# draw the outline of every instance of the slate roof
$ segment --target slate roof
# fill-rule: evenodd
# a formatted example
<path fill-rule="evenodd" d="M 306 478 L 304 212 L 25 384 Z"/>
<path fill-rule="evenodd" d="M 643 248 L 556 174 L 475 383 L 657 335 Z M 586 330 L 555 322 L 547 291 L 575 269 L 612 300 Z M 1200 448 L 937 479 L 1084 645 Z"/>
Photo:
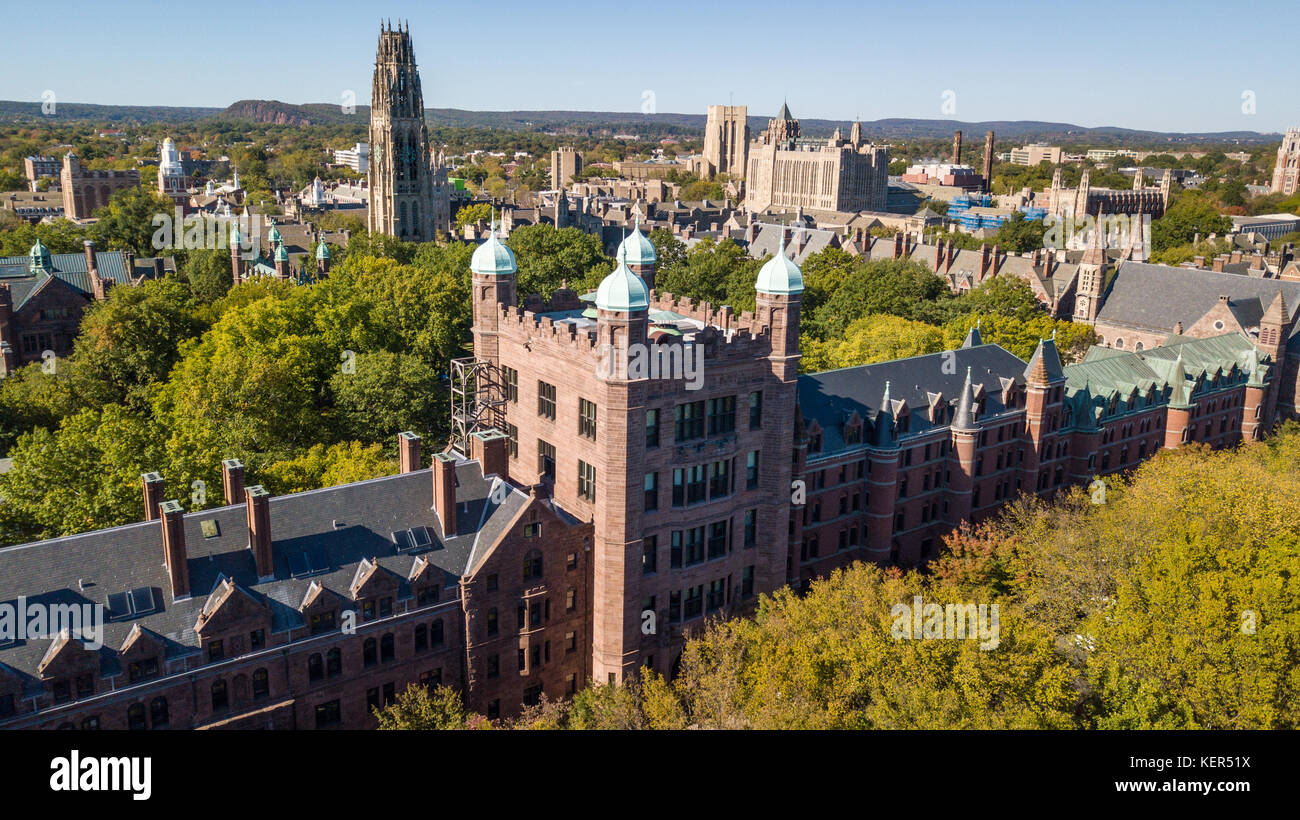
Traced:
<path fill-rule="evenodd" d="M 1291 319 L 1300 308 L 1300 283 L 1129 261 L 1119 265 L 1097 318 L 1098 323 L 1169 333 L 1179 321 L 1186 329 L 1191 327 L 1217 304 L 1220 295 L 1229 295 L 1229 306 L 1245 327 L 1254 326 L 1280 290 L 1284 293 Z M 1293 344 L 1300 326 L 1297 322 L 1292 335 Z"/>
<path fill-rule="evenodd" d="M 51 274 L 43 272 L 34 274 L 30 271 L 30 257 L 24 256 L 0 257 L 0 282 L 9 284 L 15 311 L 19 309 L 51 279 Z M 52 274 L 89 298 L 93 298 L 93 291 L 84 253 L 51 254 Z M 126 254 L 119 251 L 96 251 L 96 262 L 100 276 L 119 284 L 132 284 L 135 280 L 128 271 Z"/>
<path fill-rule="evenodd" d="M 980 420 L 998 415 L 1007 409 L 1000 403 L 1005 380 L 1023 385 L 1026 362 L 996 344 L 983 344 L 957 350 L 803 375 L 798 380 L 798 402 L 806 425 L 816 419 L 822 430 L 822 454 L 833 454 L 846 448 L 842 433 L 843 424 L 855 413 L 869 423 L 881 409 L 886 381 L 890 384 L 891 404 L 904 400 L 911 413 L 909 434 L 914 435 L 941 428 L 929 422 L 928 413 L 932 394 L 939 394 L 948 405 L 954 406 L 960 395 L 969 366 L 973 387 L 983 386 L 985 404 Z"/>
<path fill-rule="evenodd" d="M 490 550 L 527 502 L 528 494 L 510 484 L 492 498 L 501 479 L 483 476 L 478 461 L 461 461 L 456 468 L 459 533 L 446 537 L 432 505 L 432 477 L 429 469 L 269 499 L 275 578 L 259 583 L 248 538 L 245 503 L 185 514 L 184 523 L 191 597 L 173 601 L 164 561 L 160 522 L 155 520 L 0 549 L 0 603 L 15 604 L 20 595 L 29 602 L 107 605 L 108 596 L 140 587 L 152 587 L 160 608 L 151 614 L 120 621 L 105 621 L 101 655 L 103 672 L 112 673 L 117 663 L 115 656 L 135 622 L 165 638 L 168 658 L 200 651 L 193 627 L 210 594 L 225 577 L 271 607 L 273 632 L 304 625 L 298 609 L 313 581 L 346 598 L 360 562 L 370 558 L 402 579 L 399 596 L 411 594 L 406 581 L 418 557 L 445 571 L 449 587 Z M 37 685 L 35 670 L 51 641 L 43 638 L 0 645 L 0 662 L 23 675 L 31 686 Z M 429 528 L 431 544 L 427 550 L 399 552 L 391 533 L 421 526 Z M 305 554 L 319 570 L 293 575 L 289 561 Z M 208 521 L 215 522 L 217 534 L 206 538 L 201 527 Z"/>

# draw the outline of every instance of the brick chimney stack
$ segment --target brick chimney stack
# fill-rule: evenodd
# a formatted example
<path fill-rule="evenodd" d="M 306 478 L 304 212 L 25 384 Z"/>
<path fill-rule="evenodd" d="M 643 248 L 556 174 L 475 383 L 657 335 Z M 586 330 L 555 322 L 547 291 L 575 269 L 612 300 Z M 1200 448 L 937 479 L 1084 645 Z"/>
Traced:
<path fill-rule="evenodd" d="M 480 462 L 484 476 L 496 475 L 504 479 L 508 477 L 508 437 L 500 431 L 495 429 L 473 433 L 470 437 L 471 451 L 470 458 Z"/>
<path fill-rule="evenodd" d="M 189 596 L 188 564 L 184 528 L 184 511 L 178 500 L 167 500 L 154 509 L 161 509 L 161 524 L 165 563 L 167 568 L 174 600 Z"/>
<path fill-rule="evenodd" d="M 900 232 L 896 232 L 894 236 L 892 259 L 898 260 L 903 254 L 903 234 Z"/>
<path fill-rule="evenodd" d="M 435 453 L 432 462 L 434 501 L 434 507 L 441 523 L 444 537 L 451 537 L 457 534 L 455 471 L 456 467 L 456 457 L 448 453 Z"/>
<path fill-rule="evenodd" d="M 163 501 L 164 483 L 163 477 L 156 472 L 142 473 L 143 495 L 146 521 L 154 520 L 160 517 L 159 506 Z"/>
<path fill-rule="evenodd" d="M 962 147 L 962 130 L 956 130 L 954 135 L 952 152 L 951 163 L 955 165 L 960 164 L 960 160 Z"/>
<path fill-rule="evenodd" d="M 266 579 L 274 576 L 273 558 L 269 507 L 270 493 L 261 485 L 253 485 L 245 489 L 247 508 L 247 522 L 250 548 L 253 552 L 258 579 Z"/>
<path fill-rule="evenodd" d="M 411 431 L 399 433 L 399 465 L 401 474 L 417 471 L 421 468 L 421 452 L 422 440 L 420 436 Z"/>
<path fill-rule="evenodd" d="M 244 465 L 237 459 L 227 459 L 222 461 L 222 477 L 225 502 L 228 506 L 244 502 Z"/>

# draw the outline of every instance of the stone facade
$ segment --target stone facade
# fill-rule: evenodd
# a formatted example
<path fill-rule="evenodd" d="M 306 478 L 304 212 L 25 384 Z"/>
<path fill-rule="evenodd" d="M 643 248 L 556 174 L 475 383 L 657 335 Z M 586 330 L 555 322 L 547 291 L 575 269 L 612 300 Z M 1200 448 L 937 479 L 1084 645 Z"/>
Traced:
<path fill-rule="evenodd" d="M 1272 179 L 1271 189 L 1273 193 L 1279 193 L 1290 196 L 1300 190 L 1300 128 L 1288 129 L 1279 148 Z"/>
<path fill-rule="evenodd" d="M 430 151 L 419 74 L 408 29 L 381 29 L 372 84 L 371 98 L 368 226 L 370 231 L 385 233 L 407 241 L 430 241 L 450 228 L 450 187 L 440 157 Z"/>
<path fill-rule="evenodd" d="M 70 152 L 64 156 L 60 179 L 61 190 L 63 196 L 65 217 L 72 219 L 89 219 L 95 210 L 107 206 L 112 195 L 120 191 L 140 187 L 139 170 L 89 170 L 84 168 L 75 153 Z"/>
<path fill-rule="evenodd" d="M 708 109 L 704 140 L 703 155 L 707 165 L 705 169 L 708 179 L 719 173 L 743 180 L 747 168 L 750 133 L 747 121 L 747 106 L 736 106 L 710 105 Z"/>
<path fill-rule="evenodd" d="M 762 211 L 773 206 L 797 207 L 838 211 L 885 211 L 888 197 L 888 148 L 863 142 L 860 123 L 854 123 L 849 140 L 843 139 L 838 130 L 830 140 L 801 139 L 799 122 L 791 116 L 788 107 L 783 105 L 781 112 L 749 147 L 748 168 L 746 175 L 746 207 L 753 211 Z"/>
<path fill-rule="evenodd" d="M 575 149 L 571 147 L 563 147 L 551 152 L 551 187 L 558 192 L 564 190 L 573 184 L 575 175 L 581 171 L 583 166 L 582 155 Z"/>

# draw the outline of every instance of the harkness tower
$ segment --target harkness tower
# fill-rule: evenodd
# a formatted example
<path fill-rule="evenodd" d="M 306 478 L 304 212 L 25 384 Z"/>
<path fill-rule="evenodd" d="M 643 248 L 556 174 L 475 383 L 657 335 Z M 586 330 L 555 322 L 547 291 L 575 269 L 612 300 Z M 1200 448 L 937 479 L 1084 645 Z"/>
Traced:
<path fill-rule="evenodd" d="M 437 231 L 447 230 L 449 193 L 440 161 L 430 152 L 420 80 L 408 27 L 381 26 L 372 85 L 369 138 L 370 142 L 368 229 L 411 241 L 432 241 Z"/>

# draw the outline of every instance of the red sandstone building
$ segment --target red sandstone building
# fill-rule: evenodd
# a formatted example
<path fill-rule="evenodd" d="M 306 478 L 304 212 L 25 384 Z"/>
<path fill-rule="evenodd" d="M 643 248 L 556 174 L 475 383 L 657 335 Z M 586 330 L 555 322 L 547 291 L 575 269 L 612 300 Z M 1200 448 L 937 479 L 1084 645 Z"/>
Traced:
<path fill-rule="evenodd" d="M 1260 438 L 1277 414 L 1275 363 L 1292 329 L 1284 311 L 1271 312 L 1257 344 L 1241 332 L 1200 339 L 1172 335 L 1164 345 L 1133 352 L 1095 347 L 1081 364 L 1062 366 L 1052 341 L 1044 339 L 1028 363 L 972 333 L 960 350 L 798 377 L 801 272 L 782 250 L 758 274 L 756 312 L 740 313 L 654 291 L 655 249 L 637 229 L 620 247 L 618 265 L 590 298 L 562 289 L 549 300 L 517 297 L 515 259 L 494 231 L 472 256 L 475 357 L 453 366 L 453 443 L 423 469 L 418 436 L 403 434 L 399 475 L 277 498 L 245 482 L 238 460 L 223 463 L 225 507 L 189 512 L 164 497 L 162 476 L 143 476 L 145 522 L 0 550 L 0 606 L 91 604 L 108 613 L 101 646 L 88 645 L 84 632 L 0 639 L 0 727 L 62 728 L 373 727 L 373 710 L 410 684 L 456 686 L 472 710 L 507 717 L 544 696 L 561 698 L 592 681 L 622 680 L 644 665 L 672 675 L 685 637 L 712 617 L 744 613 L 758 594 L 806 582 L 854 559 L 911 565 L 933 557 L 943 534 L 963 520 L 979 520 L 1021 493 L 1040 495 L 1134 466 L 1159 450 L 1198 440 L 1219 447 Z M 648 352 L 667 372 L 638 369 Z"/>

